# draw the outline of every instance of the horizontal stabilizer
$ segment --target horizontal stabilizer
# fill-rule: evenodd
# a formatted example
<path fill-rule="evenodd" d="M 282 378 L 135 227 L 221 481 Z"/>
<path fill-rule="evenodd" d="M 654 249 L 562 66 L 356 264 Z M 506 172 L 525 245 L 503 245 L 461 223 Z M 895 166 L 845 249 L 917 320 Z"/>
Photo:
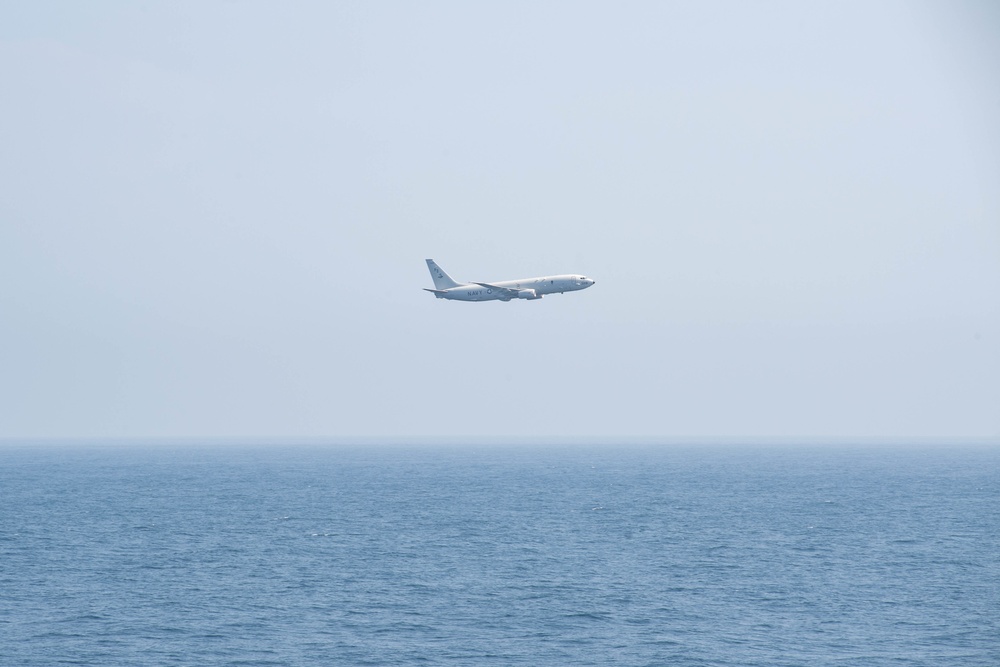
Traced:
<path fill-rule="evenodd" d="M 447 293 L 447 290 L 442 290 L 423 288 L 425 292 L 426 291 L 431 292 L 437 294 L 443 294 Z"/>

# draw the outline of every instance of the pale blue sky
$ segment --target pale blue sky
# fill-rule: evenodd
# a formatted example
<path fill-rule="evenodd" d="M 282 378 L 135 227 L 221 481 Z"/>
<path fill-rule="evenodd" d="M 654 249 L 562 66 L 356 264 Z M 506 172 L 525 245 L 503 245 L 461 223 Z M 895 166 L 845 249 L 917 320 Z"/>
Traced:
<path fill-rule="evenodd" d="M 875 437 L 1000 437 L 1000 12 L 987 3 L 660 3 L 5 2 L 0 14 L 0 437 L 211 436 L 454 436 Z M 528 302 L 470 304 L 434 300 L 425 259 L 432 256 L 457 279 L 492 280 L 579 271 L 599 281 L 585 292 Z"/>

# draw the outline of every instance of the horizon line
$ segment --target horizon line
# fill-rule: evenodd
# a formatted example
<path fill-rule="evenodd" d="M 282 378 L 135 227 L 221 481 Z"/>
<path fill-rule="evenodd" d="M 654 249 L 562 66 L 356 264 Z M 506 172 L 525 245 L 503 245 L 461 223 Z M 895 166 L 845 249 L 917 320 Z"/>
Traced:
<path fill-rule="evenodd" d="M 798 436 L 652 435 L 494 435 L 470 434 L 466 435 L 345 435 L 313 436 L 291 435 L 247 435 L 205 436 L 201 435 L 69 436 L 0 436 L 0 446 L 21 445 L 170 445 L 275 445 L 346 446 L 357 445 L 378 446 L 465 445 L 514 446 L 539 445 L 641 445 L 654 446 L 719 445 L 747 446 L 758 445 L 960 445 L 1000 445 L 1000 435 L 978 436 L 962 435 L 894 436 L 877 435 L 867 436 L 829 436 L 807 435 Z"/>

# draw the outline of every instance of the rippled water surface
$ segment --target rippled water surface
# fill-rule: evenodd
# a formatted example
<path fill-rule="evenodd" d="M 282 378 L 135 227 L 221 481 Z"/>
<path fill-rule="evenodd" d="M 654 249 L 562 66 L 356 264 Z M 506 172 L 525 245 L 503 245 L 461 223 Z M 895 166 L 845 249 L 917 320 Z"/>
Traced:
<path fill-rule="evenodd" d="M 161 446 L 6 446 L 0 449 L 0 664 L 7 665 L 656 665 L 1000 665 L 1000 447 L 858 447 L 586 446 L 532 447 Z"/>

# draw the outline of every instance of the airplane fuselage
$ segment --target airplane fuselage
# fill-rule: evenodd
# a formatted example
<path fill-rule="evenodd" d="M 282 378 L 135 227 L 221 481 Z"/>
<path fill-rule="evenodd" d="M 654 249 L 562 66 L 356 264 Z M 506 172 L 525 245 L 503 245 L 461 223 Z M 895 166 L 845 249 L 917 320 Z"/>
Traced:
<path fill-rule="evenodd" d="M 490 282 L 456 282 L 449 276 L 432 260 L 428 258 L 427 264 L 435 284 L 435 289 L 426 289 L 438 298 L 466 301 L 510 301 L 514 299 L 536 300 L 550 294 L 582 290 L 593 285 L 595 281 L 582 275 L 568 274 L 513 280 Z"/>
<path fill-rule="evenodd" d="M 492 282 L 490 287 L 476 283 L 470 283 L 444 290 L 444 294 L 436 293 L 439 298 L 468 301 L 486 301 L 497 300 L 508 301 L 514 298 L 537 299 L 544 295 L 585 289 L 594 282 L 581 276 L 569 275 L 558 275 L 516 280 Z M 516 290 L 520 293 L 530 290 L 534 291 L 534 296 L 515 297 L 508 292 L 496 289 L 497 286 L 506 290 Z"/>

